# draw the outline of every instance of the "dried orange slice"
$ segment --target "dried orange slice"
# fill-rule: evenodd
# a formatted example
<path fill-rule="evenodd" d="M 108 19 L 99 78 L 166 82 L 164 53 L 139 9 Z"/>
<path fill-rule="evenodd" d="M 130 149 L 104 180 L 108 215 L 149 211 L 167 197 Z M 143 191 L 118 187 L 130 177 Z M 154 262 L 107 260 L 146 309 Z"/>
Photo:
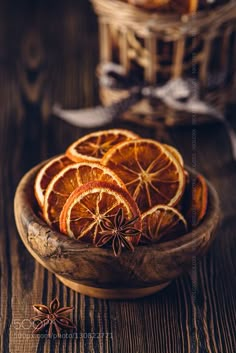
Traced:
<path fill-rule="evenodd" d="M 55 175 L 68 165 L 73 164 L 73 162 L 64 155 L 62 155 L 52 159 L 41 168 L 36 177 L 35 182 L 34 189 L 36 198 L 41 208 L 42 206 L 43 208 L 44 199 L 44 195 L 47 187 Z"/>
<path fill-rule="evenodd" d="M 43 209 L 44 217 L 47 223 L 57 229 L 59 229 L 59 217 L 62 209 L 67 199 L 70 195 L 77 187 L 82 185 L 91 181 L 104 181 L 111 182 L 121 187 L 125 188 L 124 184 L 114 172 L 108 168 L 96 163 L 84 162 L 73 164 L 65 168 L 59 173 L 54 177 L 48 186 L 45 194 L 44 205 Z"/>
<path fill-rule="evenodd" d="M 131 140 L 139 138 L 139 136 L 132 132 L 127 130 L 119 129 L 110 129 L 112 130 L 99 131 L 89 134 L 81 138 L 75 142 L 67 149 L 66 154 L 70 159 L 76 162 L 85 161 L 95 162 L 99 162 L 103 156 L 110 148 L 119 143 L 127 140 Z"/>
<path fill-rule="evenodd" d="M 155 243 L 161 241 L 170 240 L 175 238 L 186 233 L 187 229 L 187 223 L 183 216 L 174 208 L 164 205 L 158 205 L 153 208 L 142 214 L 142 236 L 141 241 L 145 242 L 147 241 Z"/>
<path fill-rule="evenodd" d="M 173 12 L 173 10 L 179 13 L 186 14 L 193 13 L 197 11 L 199 3 L 199 0 L 170 0 L 170 7 Z"/>
<path fill-rule="evenodd" d="M 183 168 L 172 154 L 161 144 L 155 141 L 147 139 L 140 139 L 136 140 L 123 142 L 109 150 L 104 156 L 101 163 L 107 166 L 115 172 L 125 184 L 127 189 L 133 197 L 142 212 L 146 211 L 158 204 L 167 204 L 173 206 L 178 202 L 184 192 L 185 184 L 185 176 Z"/>
<path fill-rule="evenodd" d="M 177 159 L 177 160 L 182 167 L 184 167 L 184 162 L 182 156 L 178 150 L 172 146 L 165 144 L 162 145 Z"/>
<path fill-rule="evenodd" d="M 161 9 L 168 4 L 169 4 L 169 0 L 128 0 L 129 3 L 136 6 L 144 8 L 144 9 L 153 10 Z"/>
<path fill-rule="evenodd" d="M 186 190 L 183 197 L 183 212 L 190 228 L 196 227 L 201 221 L 204 217 L 206 213 L 208 201 L 208 189 L 206 181 L 203 176 L 199 174 L 196 178 L 192 177 L 186 187 Z"/>
<path fill-rule="evenodd" d="M 97 244 L 103 235 L 103 223 L 108 221 L 113 222 L 120 209 L 122 209 L 123 217 L 128 221 L 138 217 L 134 224 L 135 228 L 141 231 L 141 215 L 135 202 L 127 191 L 112 183 L 102 182 L 90 182 L 76 189 L 67 200 L 60 215 L 60 231 L 79 240 L 95 244 Z M 140 235 L 129 239 L 135 246 L 139 241 Z"/>

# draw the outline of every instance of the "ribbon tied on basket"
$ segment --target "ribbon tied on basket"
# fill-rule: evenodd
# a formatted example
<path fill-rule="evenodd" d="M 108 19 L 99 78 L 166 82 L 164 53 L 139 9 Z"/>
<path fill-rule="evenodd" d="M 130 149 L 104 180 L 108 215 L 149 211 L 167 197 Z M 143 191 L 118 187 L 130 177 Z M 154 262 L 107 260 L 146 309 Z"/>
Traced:
<path fill-rule="evenodd" d="M 88 128 L 98 127 L 110 123 L 114 120 L 119 119 L 122 114 L 143 98 L 155 99 L 159 99 L 167 106 L 177 111 L 182 111 L 198 115 L 199 114 L 209 115 L 218 119 L 223 120 L 222 114 L 216 109 L 205 102 L 200 100 L 199 95 L 199 86 L 196 80 L 185 78 L 172 79 L 160 87 L 138 82 L 134 77 L 126 75 L 123 66 L 112 63 L 101 64 L 100 75 L 100 85 L 115 90 L 129 90 L 129 96 L 117 102 L 105 107 L 99 106 L 91 108 L 76 110 L 63 110 L 58 104 L 54 105 L 53 110 L 54 114 L 76 126 Z"/>
<path fill-rule="evenodd" d="M 114 120 L 118 120 L 121 116 L 124 113 L 143 98 L 152 99 L 158 99 L 163 102 L 166 106 L 174 110 L 188 113 L 194 115 L 209 115 L 223 123 L 229 135 L 232 147 L 234 158 L 236 158 L 236 139 L 235 134 L 229 123 L 222 113 L 209 104 L 200 99 L 199 85 L 196 80 L 189 78 L 178 78 L 170 80 L 161 86 L 154 86 L 138 81 L 134 76 L 127 76 L 123 67 L 114 63 L 101 64 L 99 82 L 101 86 L 116 90 L 128 90 L 129 94 L 128 96 L 108 106 L 99 106 L 76 110 L 63 110 L 58 103 L 53 106 L 53 113 L 70 124 L 83 128 L 94 128 L 103 126 L 103 125 L 112 123 Z"/>

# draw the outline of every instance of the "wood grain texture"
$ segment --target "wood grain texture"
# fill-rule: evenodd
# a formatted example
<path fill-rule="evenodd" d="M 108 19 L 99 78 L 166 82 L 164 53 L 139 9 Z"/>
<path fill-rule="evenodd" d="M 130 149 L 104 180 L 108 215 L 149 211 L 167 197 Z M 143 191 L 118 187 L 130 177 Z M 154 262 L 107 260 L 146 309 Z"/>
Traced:
<path fill-rule="evenodd" d="M 236 302 L 235 298 L 236 286 L 235 272 L 236 268 L 235 214 L 236 204 L 236 163 L 232 159 L 229 141 L 225 130 L 221 124 L 196 127 L 194 121 L 190 127 L 169 130 L 138 127 L 129 123 L 116 123 L 120 127 L 132 128 L 143 136 L 160 139 L 179 148 L 188 164 L 199 169 L 211 180 L 219 193 L 223 212 L 221 226 L 217 233 L 217 237 L 208 254 L 202 260 L 192 259 L 192 268 L 190 272 L 174 282 L 166 289 L 156 295 L 134 301 L 110 301 L 93 299 L 76 293 L 62 285 L 54 276 L 37 263 L 27 251 L 19 238 L 14 221 L 13 210 L 13 199 L 16 186 L 22 176 L 32 167 L 50 156 L 61 153 L 73 140 L 89 131 L 71 127 L 50 114 L 52 102 L 59 102 L 64 107 L 76 108 L 97 103 L 97 90 L 94 72 L 98 56 L 96 19 L 88 2 L 83 0 L 51 1 L 2 1 L 0 5 L 0 181 L 1 188 L 0 207 L 0 303 L 0 341 L 1 353 L 29 352 L 34 353 L 95 353 L 236 353 Z M 32 330 L 27 319 L 32 316 L 32 304 L 39 302 L 49 303 L 56 294 L 63 305 L 70 304 L 76 308 L 73 318 L 81 335 L 71 339 L 49 340 L 31 335 Z"/>

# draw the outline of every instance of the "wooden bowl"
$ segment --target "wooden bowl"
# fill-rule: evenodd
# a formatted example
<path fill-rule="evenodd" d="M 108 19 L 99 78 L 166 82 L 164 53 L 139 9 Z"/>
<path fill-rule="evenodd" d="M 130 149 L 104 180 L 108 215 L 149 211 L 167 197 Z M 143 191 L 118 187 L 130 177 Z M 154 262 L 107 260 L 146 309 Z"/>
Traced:
<path fill-rule="evenodd" d="M 76 291 L 93 297 L 115 299 L 143 297 L 157 292 L 165 287 L 173 280 L 191 267 L 193 256 L 203 255 L 209 247 L 214 237 L 215 230 L 219 220 L 219 200 L 215 189 L 208 182 L 209 192 L 209 200 L 207 213 L 201 224 L 191 232 L 175 240 L 159 244 L 140 246 L 136 247 L 134 252 L 123 251 L 122 255 L 118 258 L 114 257 L 112 249 L 104 248 L 98 248 L 92 245 L 79 242 L 51 229 L 39 215 L 38 206 L 34 194 L 34 179 L 42 164 L 29 171 L 21 180 L 16 191 L 14 204 L 16 224 L 22 240 L 27 249 L 35 259 L 47 269 L 55 274 L 62 283 Z"/>

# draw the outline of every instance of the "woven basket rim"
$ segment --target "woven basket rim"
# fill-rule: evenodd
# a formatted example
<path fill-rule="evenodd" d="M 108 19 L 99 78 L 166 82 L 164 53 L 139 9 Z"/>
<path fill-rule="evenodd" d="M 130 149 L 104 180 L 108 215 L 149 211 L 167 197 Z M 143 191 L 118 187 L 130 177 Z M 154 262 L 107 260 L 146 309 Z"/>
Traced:
<path fill-rule="evenodd" d="M 175 30 L 183 32 L 195 32 L 211 25 L 216 26 L 236 18 L 236 4 L 234 0 L 229 1 L 228 4 L 220 5 L 213 9 L 203 10 L 199 11 L 194 14 L 184 14 L 184 15 L 172 13 L 163 13 L 156 11 L 151 12 L 147 10 L 139 8 L 131 4 L 118 0 L 90 0 L 93 4 L 95 11 L 100 17 L 109 22 L 111 20 L 117 23 L 134 27 L 138 31 L 140 26 L 144 27 L 150 31 L 157 31 L 168 32 L 169 27 L 171 32 L 175 27 Z"/>
<path fill-rule="evenodd" d="M 187 18 L 185 17 L 193 18 L 197 16 L 206 16 L 210 13 L 216 13 L 220 12 L 224 9 L 230 9 L 236 6 L 235 0 L 231 0 L 227 3 L 222 5 L 218 5 L 216 8 L 200 10 L 193 14 L 180 14 L 172 12 L 163 12 L 156 10 L 148 10 L 131 4 L 120 0 L 89 0 L 96 6 L 100 6 L 100 11 L 106 9 L 112 11 L 111 14 L 117 15 L 114 10 L 115 10 L 117 6 L 123 8 L 123 10 L 131 13 L 135 16 L 139 16 L 144 18 L 146 15 L 148 18 L 153 17 L 160 17 L 173 19 L 177 19 L 181 20 L 182 17 Z M 186 21 L 186 19 L 183 20 Z"/>

